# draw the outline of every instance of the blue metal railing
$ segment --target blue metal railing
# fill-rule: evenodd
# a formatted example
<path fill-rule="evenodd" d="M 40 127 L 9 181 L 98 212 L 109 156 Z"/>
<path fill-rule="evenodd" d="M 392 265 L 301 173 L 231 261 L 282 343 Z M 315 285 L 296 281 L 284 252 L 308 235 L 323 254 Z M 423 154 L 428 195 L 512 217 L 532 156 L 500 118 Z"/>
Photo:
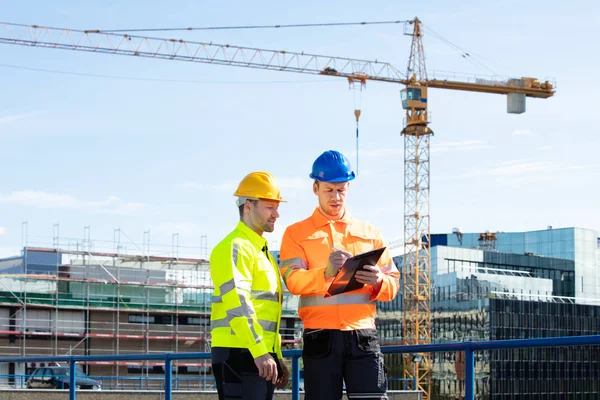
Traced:
<path fill-rule="evenodd" d="M 465 400 L 474 400 L 475 377 L 474 364 L 474 352 L 488 350 L 534 348 L 568 346 L 577 346 L 600 345 L 600 335 L 592 335 L 588 336 L 578 336 L 551 338 L 506 340 L 479 342 L 470 342 L 401 346 L 381 346 L 381 351 L 386 354 L 411 353 L 450 352 L 465 351 Z M 18 356 L 0 356 L 0 363 L 7 362 L 69 362 L 69 400 L 76 400 L 76 362 L 105 361 L 164 361 L 164 383 L 165 400 L 172 400 L 172 361 L 177 360 L 189 360 L 210 359 L 210 353 L 167 353 L 165 354 L 140 354 L 89 356 L 30 356 L 26 357 Z M 299 386 L 300 376 L 299 360 L 301 356 L 301 350 L 285 350 L 283 356 L 292 358 L 292 400 L 299 400 Z"/>
<path fill-rule="evenodd" d="M 101 389 L 114 390 L 147 390 L 151 389 L 164 390 L 164 376 L 128 376 L 106 375 L 90 375 L 86 377 L 101 382 Z M 173 390 L 205 390 L 216 387 L 214 377 L 209 373 L 206 377 L 200 376 L 177 376 L 173 378 L 174 383 Z M 0 374 L 0 381 L 13 382 L 14 388 L 24 388 L 28 379 L 34 376 L 30 374 Z M 58 378 L 61 386 L 57 389 L 65 389 L 64 383 L 68 380 L 68 375 L 54 375 L 54 378 Z M 79 371 L 76 377 L 81 377 L 81 371 Z"/>

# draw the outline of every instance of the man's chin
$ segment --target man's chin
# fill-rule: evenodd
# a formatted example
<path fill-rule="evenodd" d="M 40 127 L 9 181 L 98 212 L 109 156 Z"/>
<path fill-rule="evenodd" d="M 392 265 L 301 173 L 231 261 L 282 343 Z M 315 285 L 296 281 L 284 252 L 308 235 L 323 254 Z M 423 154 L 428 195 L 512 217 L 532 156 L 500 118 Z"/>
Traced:
<path fill-rule="evenodd" d="M 265 226 L 264 228 L 264 232 L 271 233 L 274 231 L 274 225 L 272 226 Z"/>
<path fill-rule="evenodd" d="M 330 208 L 326 210 L 325 210 L 328 215 L 332 217 L 336 217 L 337 216 L 341 213 L 342 209 L 341 207 L 337 208 Z"/>

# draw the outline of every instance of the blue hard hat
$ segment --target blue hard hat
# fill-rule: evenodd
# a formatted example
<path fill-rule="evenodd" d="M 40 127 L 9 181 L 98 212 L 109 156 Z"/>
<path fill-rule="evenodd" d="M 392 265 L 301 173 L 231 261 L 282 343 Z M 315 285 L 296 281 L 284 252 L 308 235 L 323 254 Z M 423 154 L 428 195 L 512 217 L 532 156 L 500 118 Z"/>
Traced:
<path fill-rule="evenodd" d="M 333 150 L 328 150 L 323 153 L 314 161 L 312 171 L 310 178 L 320 181 L 327 182 L 345 182 L 353 180 L 355 178 L 355 174 L 352 170 L 349 160 L 344 155 L 337 151 Z"/>

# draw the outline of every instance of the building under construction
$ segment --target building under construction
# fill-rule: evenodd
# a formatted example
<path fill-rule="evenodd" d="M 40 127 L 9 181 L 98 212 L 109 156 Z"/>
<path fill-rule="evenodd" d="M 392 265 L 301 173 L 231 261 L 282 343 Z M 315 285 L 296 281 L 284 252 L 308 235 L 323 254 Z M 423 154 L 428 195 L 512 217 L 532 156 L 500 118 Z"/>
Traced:
<path fill-rule="evenodd" d="M 5 355 L 33 356 L 40 355 L 80 355 L 143 354 L 173 352 L 209 352 L 210 312 L 212 291 L 208 261 L 204 259 L 137 255 L 75 250 L 63 250 L 58 248 L 24 247 L 21 255 L 0 260 L 0 351 Z M 149 376 L 164 373 L 160 362 L 91 362 L 82 364 L 83 369 L 90 375 L 97 377 L 123 377 L 114 381 L 119 388 L 126 388 L 129 377 Z M 284 345 L 292 348 L 299 340 L 299 324 L 297 316 L 297 299 L 287 293 L 284 297 L 281 331 Z M 174 363 L 174 374 L 191 377 L 185 387 L 204 387 L 212 382 L 209 362 L 204 360 Z M 18 386 L 22 383 L 13 377 L 30 373 L 37 364 L 1 363 L 2 385 Z M 153 386 L 151 379 L 145 381 L 149 388 Z"/>

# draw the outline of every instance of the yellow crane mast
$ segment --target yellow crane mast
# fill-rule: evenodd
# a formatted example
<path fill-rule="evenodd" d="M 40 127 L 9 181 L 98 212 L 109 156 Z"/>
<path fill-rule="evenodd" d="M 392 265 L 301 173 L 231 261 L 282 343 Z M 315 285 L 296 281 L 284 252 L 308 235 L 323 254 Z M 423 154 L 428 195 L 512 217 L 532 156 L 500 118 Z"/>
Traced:
<path fill-rule="evenodd" d="M 427 112 L 428 89 L 432 88 L 507 95 L 507 112 L 519 114 L 525 112 L 525 97 L 547 99 L 555 94 L 552 83 L 527 77 L 503 80 L 486 80 L 464 81 L 452 79 L 428 79 L 423 46 L 421 21 L 416 18 L 407 22 L 413 28 L 408 34 L 413 37 L 406 75 L 387 62 L 375 61 L 275 50 L 125 34 L 104 32 L 97 30 L 77 30 L 0 22 L 0 43 L 17 45 L 192 62 L 340 77 L 347 79 L 351 85 L 364 85 L 368 81 L 396 83 L 405 86 L 401 91 L 402 106 L 406 111 L 406 121 L 401 133 L 404 137 L 404 190 L 405 196 L 404 219 L 404 312 L 403 335 L 405 345 L 431 343 L 430 294 L 431 283 L 430 270 L 430 223 L 429 212 L 430 190 L 430 130 Z M 405 357 L 405 377 L 416 381 L 417 388 L 423 391 L 424 399 L 428 399 L 430 391 L 430 359 L 427 353 L 415 358 Z M 357 124 L 361 110 L 355 110 Z"/>

